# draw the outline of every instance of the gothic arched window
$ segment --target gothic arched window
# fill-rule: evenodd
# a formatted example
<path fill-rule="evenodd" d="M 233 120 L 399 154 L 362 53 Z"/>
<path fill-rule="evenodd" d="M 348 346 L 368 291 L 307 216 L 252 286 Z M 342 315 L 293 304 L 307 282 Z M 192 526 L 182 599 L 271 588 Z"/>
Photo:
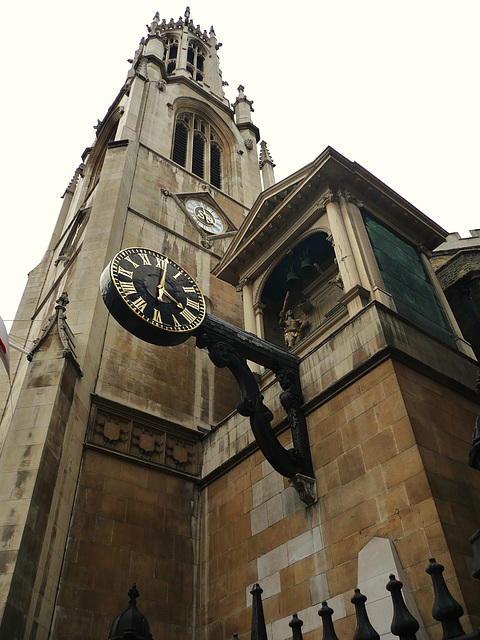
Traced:
<path fill-rule="evenodd" d="M 190 41 L 188 45 L 187 58 L 187 69 L 195 80 L 199 81 L 203 81 L 204 69 L 205 54 L 202 48 L 194 41 Z"/>
<path fill-rule="evenodd" d="M 172 73 L 175 69 L 177 64 L 178 50 L 178 40 L 172 37 L 168 37 L 163 40 L 164 48 L 164 60 L 166 65 L 166 69 L 168 74 Z"/>
<path fill-rule="evenodd" d="M 201 178 L 209 181 L 214 186 L 221 190 L 222 182 L 222 148 L 218 137 L 215 131 L 208 121 L 193 113 L 181 113 L 177 117 L 175 126 L 172 153 L 172 160 Z"/>

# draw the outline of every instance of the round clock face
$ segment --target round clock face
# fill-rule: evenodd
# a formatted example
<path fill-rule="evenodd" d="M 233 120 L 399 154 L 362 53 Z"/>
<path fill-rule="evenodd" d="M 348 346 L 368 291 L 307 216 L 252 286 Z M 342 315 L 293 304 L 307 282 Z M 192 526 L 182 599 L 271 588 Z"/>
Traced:
<path fill-rule="evenodd" d="M 157 344 L 178 344 L 188 338 L 190 333 L 200 325 L 205 316 L 205 302 L 199 287 L 190 275 L 179 265 L 169 258 L 151 249 L 139 248 L 128 248 L 118 253 L 102 274 L 101 285 L 102 295 L 107 306 L 116 320 L 132 333 L 145 340 Z"/>
<path fill-rule="evenodd" d="M 201 200 L 189 199 L 186 203 L 186 208 L 188 212 L 197 224 L 206 231 L 211 234 L 218 234 L 223 232 L 224 228 L 222 220 L 216 211 L 209 205 Z"/>

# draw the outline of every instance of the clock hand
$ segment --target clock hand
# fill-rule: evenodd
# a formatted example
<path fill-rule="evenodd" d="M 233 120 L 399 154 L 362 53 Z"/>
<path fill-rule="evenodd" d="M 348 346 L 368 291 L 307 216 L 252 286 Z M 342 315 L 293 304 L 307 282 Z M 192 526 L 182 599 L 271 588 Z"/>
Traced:
<path fill-rule="evenodd" d="M 160 282 L 157 286 L 157 290 L 158 294 L 157 296 L 157 300 L 161 302 L 163 298 L 163 293 L 166 293 L 165 288 L 165 281 L 166 277 L 167 265 L 166 260 L 162 261 L 163 267 L 163 272 L 161 277 Z"/>
<path fill-rule="evenodd" d="M 162 292 L 162 296 L 163 294 L 163 293 L 173 302 L 178 306 L 176 307 L 183 309 L 183 304 L 179 303 L 165 288 Z"/>

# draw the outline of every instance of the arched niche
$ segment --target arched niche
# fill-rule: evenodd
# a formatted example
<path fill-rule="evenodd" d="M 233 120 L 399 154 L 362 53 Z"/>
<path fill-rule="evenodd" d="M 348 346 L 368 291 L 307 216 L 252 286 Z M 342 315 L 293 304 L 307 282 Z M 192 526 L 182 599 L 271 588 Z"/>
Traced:
<path fill-rule="evenodd" d="M 317 231 L 302 240 L 282 258 L 267 276 L 256 297 L 256 306 L 261 308 L 263 312 L 264 336 L 266 340 L 279 346 L 292 347 L 313 330 L 325 323 L 344 307 L 338 301 L 344 295 L 333 248 L 326 231 Z M 298 335 L 292 335 L 296 326 Z"/>

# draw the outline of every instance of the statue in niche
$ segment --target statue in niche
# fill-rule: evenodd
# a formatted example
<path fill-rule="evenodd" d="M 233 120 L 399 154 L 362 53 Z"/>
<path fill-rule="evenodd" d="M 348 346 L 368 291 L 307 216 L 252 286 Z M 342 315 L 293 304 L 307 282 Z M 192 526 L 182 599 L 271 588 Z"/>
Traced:
<path fill-rule="evenodd" d="M 297 344 L 303 337 L 305 331 L 310 324 L 308 320 L 299 320 L 295 318 L 293 310 L 287 307 L 290 294 L 290 292 L 287 292 L 282 309 L 279 315 L 279 324 L 282 328 L 284 333 L 284 340 L 286 348 L 291 348 Z"/>

